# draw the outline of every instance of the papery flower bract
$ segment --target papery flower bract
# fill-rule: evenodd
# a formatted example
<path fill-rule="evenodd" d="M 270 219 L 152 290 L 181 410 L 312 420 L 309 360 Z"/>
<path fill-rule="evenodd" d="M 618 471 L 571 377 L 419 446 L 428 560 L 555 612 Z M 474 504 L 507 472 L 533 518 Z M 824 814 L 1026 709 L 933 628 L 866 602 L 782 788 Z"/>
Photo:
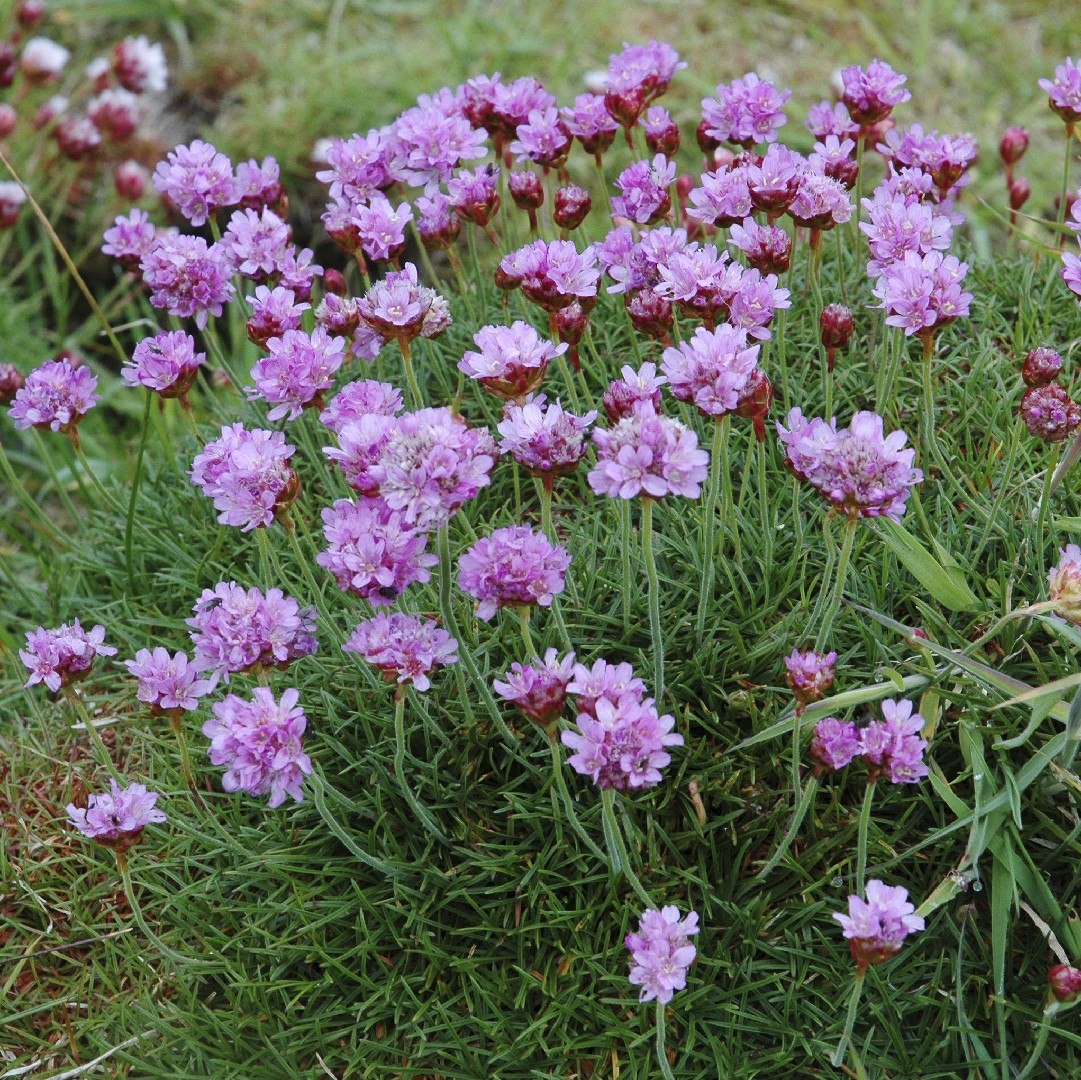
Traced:
<path fill-rule="evenodd" d="M 208 693 L 214 686 L 210 680 L 201 679 L 193 664 L 189 664 L 187 656 L 184 652 L 177 652 L 172 657 L 164 647 L 156 647 L 152 650 L 140 649 L 134 658 L 123 662 L 130 674 L 138 679 L 137 698 L 141 701 L 150 705 L 155 713 L 176 710 L 195 710 L 199 704 L 198 699 Z"/>
<path fill-rule="evenodd" d="M 134 783 L 122 789 L 115 779 L 110 779 L 110 792 L 89 794 L 85 808 L 72 803 L 67 805 L 68 822 L 85 836 L 101 844 L 123 851 L 135 844 L 148 824 L 161 823 L 167 820 L 166 814 L 155 806 L 161 794 L 149 790 L 142 784 Z"/>
<path fill-rule="evenodd" d="M 154 187 L 168 197 L 193 226 L 201 226 L 221 207 L 232 205 L 236 202 L 236 188 L 231 161 L 212 145 L 197 138 L 190 145 L 180 145 L 166 155 L 166 159 L 158 164 L 153 176 Z"/>
<path fill-rule="evenodd" d="M 502 452 L 508 453 L 534 476 L 549 477 L 564 475 L 574 470 L 587 452 L 586 432 L 597 416 L 596 410 L 591 410 L 582 417 L 564 411 L 559 401 L 547 405 L 544 394 L 528 397 L 522 405 L 510 401 L 504 407 L 503 418 L 496 428 L 503 437 L 499 447 Z"/>
<path fill-rule="evenodd" d="M 50 690 L 55 692 L 72 683 L 89 671 L 96 657 L 114 655 L 117 650 L 104 644 L 105 627 L 97 624 L 88 632 L 83 629 L 77 617 L 72 624 L 64 624 L 51 630 L 40 627 L 33 631 L 26 632 L 26 649 L 19 649 L 19 656 L 31 676 L 23 686 L 27 688 L 42 682 Z"/>
<path fill-rule="evenodd" d="M 429 534 L 414 529 L 404 522 L 403 515 L 390 509 L 381 499 L 368 498 L 357 502 L 345 499 L 336 500 L 333 506 L 322 510 L 323 529 L 328 545 L 326 550 L 316 555 L 316 562 L 334 575 L 339 587 L 366 598 L 374 606 L 391 605 L 410 583 L 430 581 L 430 568 L 438 563 L 437 555 L 425 553 Z"/>
<path fill-rule="evenodd" d="M 71 434 L 83 416 L 102 399 L 95 391 L 98 385 L 96 376 L 86 367 L 73 367 L 66 359 L 46 362 L 31 371 L 15 395 L 9 413 L 17 429 L 43 428 Z"/>
<path fill-rule="evenodd" d="M 831 503 L 849 514 L 864 517 L 887 516 L 900 523 L 910 489 L 923 479 L 922 471 L 912 466 L 915 449 L 902 449 L 908 437 L 900 430 L 883 437 L 883 418 L 872 412 L 856 413 L 849 428 L 838 430 L 834 419 L 827 423 L 819 417 L 808 421 L 796 407 L 787 416 L 788 429 L 778 422 L 777 431 L 785 450 L 785 464 L 800 478 L 811 484 Z"/>
<path fill-rule="evenodd" d="M 264 594 L 257 588 L 245 589 L 233 581 L 218 583 L 213 590 L 205 589 L 193 607 L 194 616 L 186 620 L 194 648 L 192 666 L 198 672 L 212 672 L 215 683 L 220 676 L 227 682 L 232 673 L 257 671 L 261 668 L 275 666 L 284 669 L 291 661 L 316 652 L 319 646 L 312 632 L 315 626 L 315 609 L 301 607 L 295 599 L 272 587 Z"/>
<path fill-rule="evenodd" d="M 816 722 L 810 752 L 811 757 L 821 766 L 830 771 L 836 771 L 846 766 L 860 754 L 860 738 L 854 723 L 850 721 L 841 721 L 830 716 Z"/>
<path fill-rule="evenodd" d="M 709 454 L 698 447 L 696 434 L 677 421 L 656 413 L 648 401 L 635 405 L 633 413 L 618 421 L 611 429 L 593 431 L 593 440 L 598 450 L 598 461 L 588 475 L 589 484 L 595 493 L 626 499 L 642 496 L 656 498 L 671 494 L 697 499 L 700 493 L 700 483 L 706 478 Z"/>
<path fill-rule="evenodd" d="M 837 655 L 835 651 L 824 654 L 811 650 L 801 651 L 795 648 L 792 653 L 784 658 L 786 670 L 786 680 L 798 703 L 804 705 L 821 699 L 833 684 L 834 680 Z"/>
<path fill-rule="evenodd" d="M 699 327 L 692 338 L 663 351 L 662 369 L 668 378 L 671 391 L 677 400 L 693 403 L 702 415 L 718 417 L 734 411 L 738 406 L 740 393 L 745 388 L 757 362 L 760 346 L 749 346 L 747 332 L 726 324 L 712 331 Z"/>
<path fill-rule="evenodd" d="M 130 358 L 120 372 L 127 386 L 143 386 L 158 393 L 164 398 L 176 397 L 183 400 L 191 386 L 199 368 L 206 360 L 205 353 L 195 351 L 195 340 L 183 331 L 165 331 L 139 342 Z"/>
<path fill-rule="evenodd" d="M 460 370 L 502 399 L 520 398 L 536 389 L 543 378 L 549 362 L 567 350 L 567 344 L 556 345 L 542 338 L 534 328 L 524 321 L 517 320 L 510 326 L 484 326 L 472 338 L 480 351 L 466 351 L 457 366 Z"/>
<path fill-rule="evenodd" d="M 398 612 L 389 614 L 381 613 L 359 624 L 343 647 L 343 651 L 356 653 L 382 671 L 386 680 L 401 685 L 409 682 L 421 693 L 430 688 L 430 675 L 438 665 L 445 666 L 458 662 L 458 642 L 432 620 Z"/>
<path fill-rule="evenodd" d="M 444 524 L 465 503 L 491 482 L 490 475 L 498 457 L 494 439 L 486 428 L 470 428 L 447 407 L 422 409 L 399 417 L 388 442 L 369 472 L 381 495 L 392 508 L 403 512 L 407 522 L 423 529 L 432 529 Z"/>
<path fill-rule="evenodd" d="M 249 390 L 249 400 L 262 398 L 272 406 L 267 415 L 270 421 L 281 419 L 295 420 L 307 406 L 323 407 L 321 393 L 333 385 L 334 376 L 346 358 L 344 338 L 332 338 L 323 328 L 317 326 L 310 335 L 300 330 L 286 330 L 280 338 L 271 338 L 265 343 L 269 354 L 257 361 L 250 372 L 256 387 Z"/>
<path fill-rule="evenodd" d="M 551 605 L 554 596 L 563 592 L 565 584 L 565 573 L 572 560 L 566 549 L 549 541 L 546 536 L 525 526 L 508 526 L 494 531 L 490 537 L 482 537 L 461 556 L 459 562 L 459 588 L 479 601 L 476 612 L 478 618 L 488 622 L 502 606 Z"/>
<path fill-rule="evenodd" d="M 271 525 L 276 515 L 287 509 L 299 492 L 299 479 L 288 463 L 295 450 L 282 433 L 260 429 L 246 430 L 240 422 L 221 429 L 221 437 L 208 443 L 194 459 L 190 475 L 192 482 L 214 501 L 220 523 L 238 526 L 244 531 Z"/>
<path fill-rule="evenodd" d="M 699 932 L 697 912 L 692 911 L 681 920 L 677 906 L 666 906 L 659 910 L 648 909 L 642 913 L 637 933 L 626 934 L 625 944 L 631 955 L 631 969 L 628 980 L 640 988 L 639 1001 L 643 1003 L 656 999 L 661 1006 L 671 1001 L 675 991 L 685 988 L 687 971 L 696 957 L 696 949 L 688 939 Z"/>
<path fill-rule="evenodd" d="M 913 714 L 913 704 L 909 699 L 891 700 L 882 701 L 883 721 L 873 720 L 860 732 L 860 753 L 868 765 L 870 781 L 886 775 L 892 783 L 915 783 L 928 774 L 929 770 L 922 760 L 927 743 L 916 734 L 924 727 L 924 719 L 919 713 Z"/>
<path fill-rule="evenodd" d="M 596 720 L 596 703 L 603 698 L 616 705 L 625 696 L 629 695 L 641 701 L 646 693 L 645 683 L 634 675 L 632 666 L 627 661 L 614 664 L 599 658 L 589 667 L 580 663 L 575 664 L 571 681 L 568 685 L 568 693 L 575 697 L 574 706 L 579 714 L 584 713 Z"/>
<path fill-rule="evenodd" d="M 661 769 L 670 763 L 671 757 L 666 748 L 684 743 L 683 735 L 671 732 L 676 720 L 670 715 L 658 715 L 653 699 L 640 697 L 633 693 L 624 695 L 614 701 L 608 697 L 600 697 L 594 702 L 595 716 L 581 711 L 576 719 L 577 730 L 567 730 L 561 733 L 561 742 L 576 752 L 566 761 L 574 770 L 589 777 L 600 787 L 626 791 L 653 786 L 661 781 Z"/>
<path fill-rule="evenodd" d="M 526 664 L 514 662 L 502 680 L 493 680 L 493 689 L 504 699 L 515 705 L 533 722 L 546 729 L 553 729 L 564 709 L 568 686 L 574 665 L 575 654 L 570 652 L 560 660 L 556 648 L 548 648 L 542 661 L 538 659 Z"/>
<path fill-rule="evenodd" d="M 1049 600 L 1053 607 L 1054 613 L 1075 624 L 1081 625 L 1081 547 L 1072 543 L 1063 548 L 1059 548 L 1060 562 L 1050 570 L 1048 578 L 1049 592 Z"/>
<path fill-rule="evenodd" d="M 233 694 L 212 705 L 213 717 L 204 723 L 203 732 L 211 741 L 208 752 L 212 763 L 227 767 L 222 779 L 222 788 L 228 792 L 243 791 L 254 796 L 271 795 L 267 806 L 272 809 L 280 806 L 288 795 L 298 802 L 303 801 L 303 777 L 311 772 L 311 760 L 302 750 L 302 740 L 308 719 L 298 704 L 299 692 L 295 689 L 286 689 L 277 702 L 268 687 L 254 687 L 252 700 L 247 701 Z"/>
<path fill-rule="evenodd" d="M 902 887 L 888 887 L 880 879 L 871 879 L 866 886 L 866 902 L 856 895 L 850 895 L 848 901 L 848 914 L 834 913 L 832 917 L 842 925 L 845 938 L 849 940 L 850 950 L 860 969 L 883 962 L 898 952 L 907 934 L 924 930 L 924 918 L 915 914 L 915 907 L 908 900 L 908 892 Z"/>
<path fill-rule="evenodd" d="M 221 316 L 224 304 L 233 298 L 234 288 L 230 280 L 233 269 L 226 252 L 218 243 L 208 246 L 204 238 L 159 232 L 140 262 L 144 281 L 151 290 L 150 303 L 178 317 L 195 317 L 196 325 L 201 329 L 205 328 L 209 315 Z"/>

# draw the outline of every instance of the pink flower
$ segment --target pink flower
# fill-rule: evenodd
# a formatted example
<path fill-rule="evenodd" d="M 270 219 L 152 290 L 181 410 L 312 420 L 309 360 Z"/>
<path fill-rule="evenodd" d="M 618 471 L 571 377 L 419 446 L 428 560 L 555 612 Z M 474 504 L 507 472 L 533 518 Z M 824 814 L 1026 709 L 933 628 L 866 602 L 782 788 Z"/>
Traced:
<path fill-rule="evenodd" d="M 849 914 L 834 913 L 833 917 L 842 925 L 845 938 L 849 940 L 851 952 L 860 970 L 888 959 L 897 953 L 907 935 L 924 929 L 924 919 L 915 914 L 915 908 L 908 900 L 908 892 L 902 887 L 888 887 L 881 880 L 873 879 L 867 882 L 865 901 L 853 894 L 848 897 Z"/>
<path fill-rule="evenodd" d="M 801 651 L 794 649 L 790 655 L 784 658 L 786 670 L 786 680 L 799 704 L 804 705 L 821 699 L 833 684 L 837 657 L 837 653 L 833 651 L 823 654 L 811 650 Z"/>
<path fill-rule="evenodd" d="M 132 358 L 126 362 L 121 372 L 125 385 L 142 386 L 159 393 L 163 398 L 175 397 L 183 399 L 194 381 L 197 371 L 206 358 L 205 353 L 195 352 L 195 340 L 183 331 L 163 332 L 142 341 L 136 346 Z"/>
<path fill-rule="evenodd" d="M 87 633 L 76 618 L 72 624 L 64 624 L 54 629 L 39 628 L 26 634 L 26 649 L 19 649 L 19 656 L 30 675 L 25 688 L 42 682 L 51 691 L 56 692 L 74 682 L 90 670 L 96 657 L 114 655 L 117 649 L 103 644 L 106 629 L 101 625 L 96 625 Z"/>
<path fill-rule="evenodd" d="M 717 98 L 702 100 L 702 110 L 706 133 L 719 140 L 736 143 L 748 149 L 761 142 L 773 143 L 777 138 L 777 129 L 783 126 L 787 119 L 783 107 L 791 97 L 791 89 L 780 90 L 770 82 L 762 80 L 753 71 L 729 84 L 716 86 Z"/>
<path fill-rule="evenodd" d="M 168 197 L 193 226 L 201 226 L 219 208 L 235 204 L 237 200 L 232 164 L 226 156 L 218 152 L 213 145 L 197 139 L 187 146 L 181 145 L 167 154 L 166 160 L 158 164 L 153 177 L 154 187 Z"/>
<path fill-rule="evenodd" d="M 250 371 L 256 387 L 248 389 L 249 399 L 262 398 L 273 406 L 267 414 L 270 421 L 281 419 L 295 420 L 306 406 L 322 407 L 322 392 L 333 385 L 334 376 L 345 360 L 345 339 L 330 337 L 323 328 L 317 326 L 310 336 L 301 330 L 285 330 L 281 337 L 269 339 L 266 343 L 269 355 L 258 360 Z"/>
<path fill-rule="evenodd" d="M 685 988 L 687 973 L 696 956 L 695 946 L 688 939 L 699 932 L 697 912 L 692 911 L 681 920 L 677 906 L 666 906 L 659 910 L 648 909 L 642 913 L 637 933 L 627 934 L 625 944 L 631 954 L 630 982 L 640 987 L 639 1002 L 655 1000 L 662 1005 L 671 1001 L 675 991 Z"/>
<path fill-rule="evenodd" d="M 138 679 L 137 699 L 150 705 L 153 713 L 177 710 L 193 710 L 199 707 L 198 699 L 208 693 L 213 687 L 212 681 L 200 679 L 194 665 L 190 664 L 184 651 L 171 656 L 165 648 L 157 647 L 152 652 L 147 649 L 138 650 L 134 659 L 123 662 L 129 672 Z"/>
<path fill-rule="evenodd" d="M 544 394 L 528 397 L 522 406 L 512 401 L 505 405 L 502 420 L 496 428 L 503 437 L 500 447 L 502 452 L 511 454 L 515 460 L 534 475 L 548 478 L 573 472 L 588 450 L 584 434 L 598 415 L 594 409 L 581 417 L 565 412 L 558 401 L 547 405 Z"/>
<path fill-rule="evenodd" d="M 1081 119 L 1081 68 L 1068 56 L 1064 63 L 1055 68 L 1053 81 L 1047 78 L 1038 80 L 1038 84 L 1049 96 L 1049 107 L 1068 124 L 1074 124 Z"/>
<path fill-rule="evenodd" d="M 496 530 L 490 537 L 480 539 L 459 558 L 459 587 L 479 601 L 476 612 L 478 618 L 488 622 L 502 606 L 551 605 L 554 596 L 563 592 L 566 571 L 570 564 L 570 556 L 563 547 L 551 543 L 544 535 L 524 526 L 510 526 Z"/>
<path fill-rule="evenodd" d="M 625 662 L 614 664 L 598 658 L 590 668 L 580 663 L 575 664 L 572 679 L 568 685 L 568 693 L 575 697 L 574 706 L 579 715 L 583 713 L 597 719 L 596 707 L 599 700 L 604 699 L 615 705 L 628 694 L 640 701 L 645 697 L 646 689 L 644 682 L 634 675 L 631 665 Z"/>
<path fill-rule="evenodd" d="M 483 326 L 473 337 L 479 351 L 466 351 L 457 365 L 459 369 L 502 399 L 520 398 L 536 389 L 543 378 L 549 362 L 567 350 L 567 344 L 555 345 L 550 341 L 541 338 L 537 331 L 525 321 L 517 320 L 510 326 Z"/>
<path fill-rule="evenodd" d="M 73 367 L 67 360 L 46 362 L 31 371 L 16 393 L 10 409 L 10 415 L 17 429 L 42 428 L 71 433 L 85 414 L 101 400 L 97 392 L 97 378 L 87 367 Z"/>
<path fill-rule="evenodd" d="M 854 723 L 850 721 L 840 721 L 832 717 L 827 717 L 815 724 L 814 735 L 810 750 L 811 757 L 828 771 L 837 771 L 844 767 L 860 754 L 860 739 Z"/>
<path fill-rule="evenodd" d="M 1072 543 L 1063 548 L 1059 549 L 1060 561 L 1048 574 L 1049 600 L 1054 606 L 1055 614 L 1077 625 L 1081 625 L 1081 547 Z"/>
<path fill-rule="evenodd" d="M 843 87 L 842 102 L 846 106 L 853 121 L 862 128 L 868 128 L 889 116 L 895 106 L 909 100 L 912 94 L 902 88 L 908 77 L 897 73 L 888 64 L 875 58 L 868 65 L 866 71 L 855 65 L 844 68 L 841 74 Z"/>
<path fill-rule="evenodd" d="M 234 296 L 234 288 L 230 280 L 233 268 L 225 251 L 219 243 L 208 246 L 204 238 L 159 232 L 151 246 L 142 257 L 140 265 L 145 283 L 151 290 L 150 304 L 179 317 L 195 317 L 196 325 L 201 329 L 206 326 L 209 314 L 220 317 L 224 306 Z"/>
<path fill-rule="evenodd" d="M 760 346 L 749 346 L 746 331 L 723 324 L 714 331 L 698 328 L 692 338 L 664 351 L 662 365 L 673 394 L 679 400 L 693 403 L 703 415 L 720 417 L 737 409 L 740 397 L 756 367 Z"/>
<path fill-rule="evenodd" d="M 927 743 L 916 735 L 924 727 L 924 717 L 913 713 L 913 703 L 906 698 L 899 701 L 887 700 L 882 703 L 883 721 L 872 720 L 860 733 L 860 754 L 868 764 L 870 782 L 887 775 L 892 783 L 916 783 L 930 772 L 922 760 Z"/>
<path fill-rule="evenodd" d="M 493 680 L 493 688 L 501 697 L 517 706 L 531 721 L 546 729 L 553 729 L 564 709 L 568 686 L 576 657 L 572 651 L 560 660 L 556 648 L 546 650 L 544 660 L 526 664 L 512 663 L 510 671 L 505 674 L 504 681 Z"/>
<path fill-rule="evenodd" d="M 149 824 L 167 821 L 166 814 L 155 806 L 160 794 L 146 789 L 144 785 L 134 783 L 122 789 L 115 780 L 110 780 L 110 792 L 99 794 L 93 793 L 88 796 L 85 809 L 73 803 L 67 805 L 68 821 L 85 836 L 101 844 L 124 850 L 136 843 L 145 827 Z"/>
<path fill-rule="evenodd" d="M 429 676 L 437 666 L 446 666 L 458 662 L 457 641 L 432 620 L 401 613 L 380 614 L 358 625 L 348 641 L 342 646 L 343 651 L 356 653 L 381 670 L 387 680 L 401 685 L 411 682 L 418 692 L 428 691 L 430 684 Z"/>

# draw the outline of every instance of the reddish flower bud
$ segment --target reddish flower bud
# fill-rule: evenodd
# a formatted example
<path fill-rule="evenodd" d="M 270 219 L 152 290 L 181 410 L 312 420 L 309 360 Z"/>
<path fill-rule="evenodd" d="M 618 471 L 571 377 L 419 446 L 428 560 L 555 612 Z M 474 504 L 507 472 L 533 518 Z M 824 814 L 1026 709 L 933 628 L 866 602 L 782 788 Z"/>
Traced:
<path fill-rule="evenodd" d="M 1059 964 L 1051 967 L 1048 974 L 1048 979 L 1051 992 L 1057 1001 L 1064 1003 L 1071 1003 L 1077 1000 L 1081 993 L 1081 971 L 1068 965 Z"/>
<path fill-rule="evenodd" d="M 539 175 L 531 171 L 513 171 L 508 174 L 508 187 L 512 198 L 517 208 L 528 211 L 538 209 L 544 203 L 544 190 L 542 181 Z"/>
<path fill-rule="evenodd" d="M 1022 369 L 1022 377 L 1027 387 L 1037 387 L 1047 385 L 1057 380 L 1061 371 L 1063 363 L 1061 355 L 1048 347 L 1039 347 L 1028 352 L 1025 358 Z"/>
<path fill-rule="evenodd" d="M 844 158 L 828 162 L 824 170 L 825 174 L 841 183 L 850 191 L 854 188 L 858 175 L 859 169 L 858 162 L 853 158 Z"/>
<path fill-rule="evenodd" d="M 343 297 L 347 294 L 347 284 L 344 275 L 339 271 L 332 268 L 324 270 L 323 280 L 324 292 Z"/>
<path fill-rule="evenodd" d="M 130 159 L 117 164 L 114 170 L 114 185 L 119 196 L 132 202 L 136 202 L 143 197 L 150 179 L 149 171 L 139 162 Z"/>
<path fill-rule="evenodd" d="M 711 161 L 715 152 L 721 145 L 721 141 L 706 130 L 710 123 L 703 119 L 698 126 L 696 130 L 696 137 L 697 143 L 700 149 Z"/>
<path fill-rule="evenodd" d="M 999 147 L 1000 156 L 1007 167 L 1011 167 L 1019 161 L 1027 150 L 1029 139 L 1029 134 L 1025 128 L 1018 126 L 1011 126 L 1005 130 L 1000 140 Z"/>
<path fill-rule="evenodd" d="M 36 111 L 31 122 L 35 130 L 42 130 L 54 121 L 68 107 L 68 98 L 58 95 L 43 102 Z"/>
<path fill-rule="evenodd" d="M 18 113 L 11 105 L 5 102 L 0 104 L 0 139 L 4 139 L 11 135 L 17 126 L 18 120 Z"/>
<path fill-rule="evenodd" d="M 634 87 L 622 92 L 607 92 L 604 96 L 604 103 L 609 115 L 626 129 L 629 137 L 629 130 L 638 120 L 646 104 L 644 91 L 639 87 Z"/>
<path fill-rule="evenodd" d="M 1022 397 L 1020 415 L 1032 435 L 1052 443 L 1063 442 L 1081 423 L 1081 407 L 1072 400 L 1064 389 L 1056 383 L 1028 388 Z"/>
<path fill-rule="evenodd" d="M 25 383 L 25 378 L 13 365 L 6 363 L 0 363 L 0 404 L 10 402 Z"/>
<path fill-rule="evenodd" d="M 630 321 L 635 330 L 655 340 L 666 341 L 673 326 L 673 311 L 671 301 L 666 297 L 660 295 L 651 289 L 643 289 L 632 296 L 625 293 L 624 298 Z"/>
<path fill-rule="evenodd" d="M 43 0 L 22 0 L 16 11 L 16 17 L 20 27 L 27 30 L 36 26 L 44 16 L 45 6 Z"/>
<path fill-rule="evenodd" d="M 669 117 L 669 122 L 663 126 L 659 124 L 645 127 L 647 147 L 652 154 L 662 154 L 668 158 L 672 158 L 678 150 L 680 145 L 680 133 L 677 125 Z"/>
<path fill-rule="evenodd" d="M 1011 180 L 1008 186 L 1009 198 L 1009 203 L 1011 211 L 1019 211 L 1028 200 L 1031 194 L 1031 189 L 1028 181 L 1024 177 L 1019 177 Z"/>
<path fill-rule="evenodd" d="M 846 346 L 854 330 L 854 321 L 850 309 L 841 304 L 831 304 L 822 311 L 819 320 L 821 341 L 827 353 L 829 371 L 833 370 L 836 352 Z"/>
<path fill-rule="evenodd" d="M 502 266 L 497 266 L 494 275 L 494 283 L 500 289 L 508 292 L 513 291 L 521 285 L 521 279 L 508 273 Z"/>
<path fill-rule="evenodd" d="M 11 86 L 14 80 L 17 69 L 15 48 L 8 42 L 0 39 L 0 88 L 6 88 Z"/>
<path fill-rule="evenodd" d="M 101 144 L 101 133 L 88 116 L 70 116 L 61 121 L 54 132 L 60 152 L 72 161 L 81 161 L 94 152 Z"/>
<path fill-rule="evenodd" d="M 591 198 L 588 192 L 574 184 L 564 186 L 557 190 L 554 197 L 553 220 L 561 229 L 572 230 L 578 227 L 590 211 L 592 206 Z"/>
<path fill-rule="evenodd" d="M 736 414 L 742 417 L 751 419 L 755 436 L 758 442 L 764 442 L 766 438 L 765 422 L 774 397 L 774 388 L 768 376 L 757 367 L 752 373 L 746 386 L 739 396 Z"/>

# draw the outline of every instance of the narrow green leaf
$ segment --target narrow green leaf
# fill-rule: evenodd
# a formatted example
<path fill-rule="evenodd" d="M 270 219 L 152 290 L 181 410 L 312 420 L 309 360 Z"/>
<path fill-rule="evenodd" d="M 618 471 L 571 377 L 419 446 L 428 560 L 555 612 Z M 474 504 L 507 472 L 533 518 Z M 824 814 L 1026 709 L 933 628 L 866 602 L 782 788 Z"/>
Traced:
<path fill-rule="evenodd" d="M 885 543 L 921 585 L 937 602 L 953 611 L 972 611 L 981 607 L 981 603 L 968 586 L 964 571 L 949 554 L 935 542 L 936 548 L 940 554 L 938 559 L 902 526 L 887 519 L 881 519 L 878 531 Z M 943 566 L 943 556 L 949 561 Z"/>

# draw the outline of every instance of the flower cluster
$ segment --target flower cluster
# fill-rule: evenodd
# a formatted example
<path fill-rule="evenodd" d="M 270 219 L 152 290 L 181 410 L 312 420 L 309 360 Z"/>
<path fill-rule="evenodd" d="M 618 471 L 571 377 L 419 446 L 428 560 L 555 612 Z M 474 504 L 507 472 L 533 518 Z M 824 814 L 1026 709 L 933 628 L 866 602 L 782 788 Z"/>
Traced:
<path fill-rule="evenodd" d="M 356 653 L 382 671 L 387 681 L 403 685 L 410 682 L 418 692 L 428 691 L 430 684 L 430 675 L 438 665 L 445 666 L 458 662 L 458 642 L 432 620 L 401 613 L 381 613 L 357 626 L 347 642 L 342 646 L 343 651 Z"/>
<path fill-rule="evenodd" d="M 251 399 L 261 398 L 273 406 L 267 414 L 270 421 L 281 419 L 295 420 L 307 406 L 323 409 L 322 392 L 331 388 L 334 376 L 345 360 L 344 339 L 332 337 L 318 325 L 310 335 L 301 330 L 286 329 L 280 337 L 272 337 L 265 343 L 269 354 L 257 361 L 250 372 L 256 386 L 248 392 Z"/>
<path fill-rule="evenodd" d="M 573 471 L 588 451 L 585 433 L 598 416 L 592 409 L 582 417 L 566 412 L 559 402 L 547 403 L 544 394 L 527 397 L 523 404 L 507 402 L 497 430 L 504 437 L 498 447 L 533 475 L 549 479 Z"/>
<path fill-rule="evenodd" d="M 549 362 L 567 350 L 567 344 L 556 345 L 541 338 L 535 329 L 519 319 L 510 326 L 484 326 L 473 337 L 478 351 L 466 351 L 457 368 L 502 399 L 520 399 L 535 390 L 543 379 Z"/>
<path fill-rule="evenodd" d="M 784 658 L 786 670 L 786 680 L 799 706 L 803 706 L 821 699 L 833 684 L 834 680 L 837 655 L 835 651 L 824 654 L 811 650 L 801 652 L 795 649 L 790 655 Z"/>
<path fill-rule="evenodd" d="M 26 633 L 26 649 L 19 649 L 19 655 L 30 676 L 26 683 L 26 688 L 41 682 L 53 693 L 69 685 L 88 672 L 97 656 L 114 655 L 117 650 L 104 644 L 105 627 L 97 624 L 87 633 L 77 617 L 72 624 L 64 624 L 53 629 L 38 628 Z"/>
<path fill-rule="evenodd" d="M 299 692 L 295 689 L 286 689 L 277 702 L 268 687 L 255 687 L 250 702 L 232 693 L 212 705 L 213 717 L 204 723 L 202 731 L 210 740 L 209 757 L 213 765 L 226 766 L 221 784 L 226 792 L 243 791 L 254 796 L 270 795 L 268 806 L 273 809 L 281 805 L 287 795 L 298 801 L 303 801 L 302 780 L 312 769 L 310 758 L 302 750 L 302 739 L 308 720 L 298 704 Z"/>
<path fill-rule="evenodd" d="M 526 526 L 510 526 L 496 530 L 488 537 L 479 539 L 459 560 L 459 587 L 479 601 L 476 613 L 481 620 L 488 621 L 504 606 L 552 605 L 553 597 L 563 592 L 565 573 L 570 564 L 570 556 L 563 547 L 551 543 L 542 533 L 538 533 Z"/>
<path fill-rule="evenodd" d="M 836 913 L 832 916 L 842 925 L 844 936 L 849 942 L 851 953 L 860 969 L 883 962 L 897 953 L 908 934 L 924 930 L 924 918 L 915 914 L 915 908 L 908 900 L 908 894 L 904 887 L 888 887 L 878 878 L 866 882 L 866 901 L 855 895 L 850 895 L 848 901 L 848 914 Z"/>
<path fill-rule="evenodd" d="M 568 689 L 574 670 L 575 655 L 572 651 L 560 659 L 556 649 L 549 648 L 543 659 L 525 664 L 514 662 L 502 681 L 493 680 L 493 688 L 502 698 L 515 705 L 534 723 L 554 734 L 555 725 L 564 710 Z"/>
<path fill-rule="evenodd" d="M 640 987 L 639 1002 L 655 1000 L 662 1006 L 672 1000 L 675 991 L 685 988 L 687 973 L 696 956 L 696 948 L 688 939 L 699 932 L 698 915 L 693 910 L 681 920 L 678 907 L 666 906 L 659 910 L 648 909 L 642 913 L 637 933 L 628 933 L 624 942 L 631 955 L 630 983 Z"/>
<path fill-rule="evenodd" d="M 17 428 L 45 428 L 74 435 L 76 425 L 88 411 L 102 399 L 95 391 L 98 385 L 96 376 L 86 367 L 74 367 L 67 359 L 48 361 L 31 371 L 15 394 L 9 413 Z"/>
<path fill-rule="evenodd" d="M 153 714 L 198 709 L 198 699 L 211 691 L 213 685 L 211 680 L 201 679 L 195 665 L 189 662 L 185 652 L 177 652 L 172 657 L 164 647 L 156 647 L 152 650 L 140 649 L 134 658 L 123 663 L 138 682 L 137 699 L 150 705 Z"/>
<path fill-rule="evenodd" d="M 66 808 L 69 823 L 84 835 L 100 844 L 122 851 L 136 843 L 147 825 L 167 821 L 166 814 L 155 806 L 160 794 L 149 790 L 143 785 L 135 783 L 123 789 L 115 780 L 110 780 L 110 792 L 89 794 L 84 807 L 71 802 Z"/>
<path fill-rule="evenodd" d="M 851 722 L 843 722 L 829 716 L 816 724 L 810 754 L 819 765 L 831 771 L 836 771 L 846 766 L 857 757 L 863 758 L 868 768 L 868 783 L 885 776 L 893 783 L 915 784 L 929 773 L 922 757 L 928 744 L 916 734 L 924 727 L 924 718 L 913 710 L 913 703 L 906 698 L 899 701 L 887 700 L 882 703 L 883 720 L 872 720 L 860 730 Z"/>
<path fill-rule="evenodd" d="M 178 398 L 184 401 L 200 367 L 206 360 L 205 353 L 197 352 L 194 338 L 182 331 L 160 333 L 137 344 L 131 359 L 126 362 L 121 372 L 125 384 L 131 386 L 143 386 L 158 393 L 164 398 Z"/>

